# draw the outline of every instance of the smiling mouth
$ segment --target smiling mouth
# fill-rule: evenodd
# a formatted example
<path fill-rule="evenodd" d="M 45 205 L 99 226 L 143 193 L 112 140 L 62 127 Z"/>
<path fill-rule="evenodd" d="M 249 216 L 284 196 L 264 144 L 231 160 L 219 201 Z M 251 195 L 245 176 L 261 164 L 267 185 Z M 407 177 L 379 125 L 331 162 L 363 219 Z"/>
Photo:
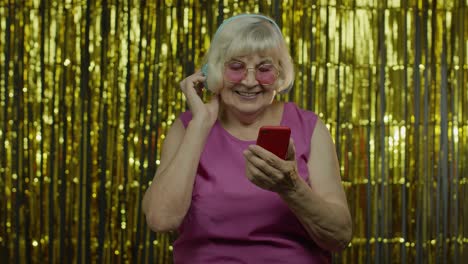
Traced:
<path fill-rule="evenodd" d="M 257 95 L 261 93 L 262 92 L 244 92 L 236 91 L 236 93 L 243 97 L 252 98 L 253 98 Z"/>

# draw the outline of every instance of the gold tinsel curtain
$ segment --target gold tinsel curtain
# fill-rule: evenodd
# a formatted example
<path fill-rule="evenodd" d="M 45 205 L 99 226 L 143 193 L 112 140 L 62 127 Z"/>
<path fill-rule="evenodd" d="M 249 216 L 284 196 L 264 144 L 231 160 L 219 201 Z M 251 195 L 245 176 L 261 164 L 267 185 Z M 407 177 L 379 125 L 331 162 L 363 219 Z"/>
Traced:
<path fill-rule="evenodd" d="M 159 164 L 159 147 L 169 126 L 186 106 L 177 83 L 197 68 L 215 30 L 224 17 L 246 12 L 262 12 L 277 20 L 291 48 L 297 71 L 294 89 L 282 98 L 318 113 L 331 130 L 338 151 L 343 179 L 354 221 L 354 237 L 348 248 L 333 258 L 339 263 L 461 263 L 468 258 L 468 191 L 467 187 L 468 139 L 468 5 L 466 0 L 391 0 L 249 1 L 175 0 L 171 1 L 91 0 L 0 0 L 0 260 L 7 263 L 171 263 L 173 234 L 154 234 L 147 229 L 140 205 L 143 194 Z"/>

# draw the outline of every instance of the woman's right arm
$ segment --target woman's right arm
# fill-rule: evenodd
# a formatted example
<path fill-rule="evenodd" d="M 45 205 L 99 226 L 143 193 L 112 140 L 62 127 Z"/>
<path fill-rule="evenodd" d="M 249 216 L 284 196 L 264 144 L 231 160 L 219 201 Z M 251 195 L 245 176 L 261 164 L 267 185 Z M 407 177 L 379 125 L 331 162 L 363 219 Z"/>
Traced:
<path fill-rule="evenodd" d="M 154 177 L 143 198 L 142 207 L 147 223 L 152 230 L 157 232 L 173 230 L 179 227 L 185 216 L 191 204 L 192 193 L 195 177 L 199 162 L 206 140 L 211 129 L 218 116 L 219 104 L 219 99 L 217 95 L 213 95 L 210 102 L 205 104 L 200 98 L 201 88 L 197 88 L 195 84 L 205 81 L 205 78 L 202 73 L 199 71 L 186 78 L 180 83 L 180 87 L 185 96 L 193 116 L 186 129 L 185 129 L 181 120 L 177 119 L 169 130 L 162 147 L 160 164 Z"/>
<path fill-rule="evenodd" d="M 190 206 L 194 181 L 200 158 L 209 130 L 200 123 L 192 120 L 185 129 L 180 119 L 177 119 L 168 132 L 162 148 L 160 165 L 151 183 L 144 196 L 142 206 L 148 226 L 154 231 L 158 232 L 167 231 L 175 229 L 179 226 Z"/>

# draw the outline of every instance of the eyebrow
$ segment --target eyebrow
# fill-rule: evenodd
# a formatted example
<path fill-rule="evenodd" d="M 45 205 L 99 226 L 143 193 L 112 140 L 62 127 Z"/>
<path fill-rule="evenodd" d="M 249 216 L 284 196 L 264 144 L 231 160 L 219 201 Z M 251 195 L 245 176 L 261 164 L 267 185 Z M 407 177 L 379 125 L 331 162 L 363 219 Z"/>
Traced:
<path fill-rule="evenodd" d="M 256 66 L 267 63 L 273 64 L 273 59 L 268 57 L 269 58 L 265 58 L 261 60 L 257 65 L 256 63 Z M 239 58 L 241 57 L 234 57 L 227 61 L 231 61 L 242 62 L 240 63 L 246 64 L 246 62 L 244 62 L 244 61 Z"/>

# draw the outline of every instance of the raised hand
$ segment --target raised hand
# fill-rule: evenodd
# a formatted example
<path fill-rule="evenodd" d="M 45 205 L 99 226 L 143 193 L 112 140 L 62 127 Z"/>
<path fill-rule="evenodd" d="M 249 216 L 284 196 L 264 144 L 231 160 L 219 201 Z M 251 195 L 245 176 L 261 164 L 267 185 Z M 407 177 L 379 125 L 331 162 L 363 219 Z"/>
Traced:
<path fill-rule="evenodd" d="M 187 100 L 188 105 L 191 111 L 193 116 L 192 120 L 196 122 L 200 122 L 205 125 L 212 127 L 218 116 L 219 104 L 219 95 L 215 94 L 211 98 L 210 102 L 206 103 L 202 101 L 201 95 L 203 87 L 199 84 L 202 84 L 206 77 L 203 75 L 201 71 L 197 71 L 180 82 L 180 87 Z"/>

